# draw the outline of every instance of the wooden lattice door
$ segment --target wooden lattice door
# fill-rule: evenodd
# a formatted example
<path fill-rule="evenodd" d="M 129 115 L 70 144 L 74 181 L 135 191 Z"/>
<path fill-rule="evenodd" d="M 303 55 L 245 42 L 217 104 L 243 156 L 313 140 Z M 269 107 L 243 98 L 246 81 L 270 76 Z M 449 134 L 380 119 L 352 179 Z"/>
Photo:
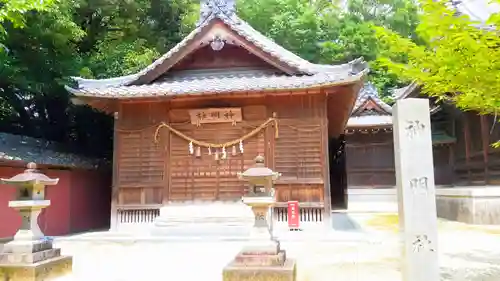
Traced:
<path fill-rule="evenodd" d="M 221 148 L 212 148 L 200 147 L 200 156 L 188 154 L 188 143 L 174 134 L 170 134 L 170 165 L 169 196 L 168 201 L 189 201 L 193 200 L 216 201 L 230 201 L 239 199 L 243 193 L 245 183 L 238 180 L 237 173 L 243 171 L 253 165 L 256 155 L 264 155 L 264 146 L 265 142 L 264 132 L 243 142 L 244 152 L 240 152 L 238 147 L 232 146 L 225 148 L 225 159 Z M 256 126 L 247 123 L 243 124 L 208 124 L 197 128 L 189 124 L 175 127 L 180 131 L 198 140 L 214 143 L 222 143 L 239 138 L 247 133 Z M 199 149 L 195 146 L 194 151 Z"/>

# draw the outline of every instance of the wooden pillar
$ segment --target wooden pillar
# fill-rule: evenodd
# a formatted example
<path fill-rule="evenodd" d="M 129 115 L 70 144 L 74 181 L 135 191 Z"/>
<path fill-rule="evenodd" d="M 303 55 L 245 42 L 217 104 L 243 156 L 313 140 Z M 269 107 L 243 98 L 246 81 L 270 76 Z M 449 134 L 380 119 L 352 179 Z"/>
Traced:
<path fill-rule="evenodd" d="M 110 227 L 110 231 L 118 231 L 118 212 L 117 207 L 119 199 L 118 174 L 118 158 L 119 144 L 118 137 L 119 139 L 118 129 L 119 117 L 119 112 L 114 112 L 113 145 L 113 151 L 112 186 L 111 208 Z"/>
<path fill-rule="evenodd" d="M 325 213 L 323 218 L 323 222 L 327 228 L 331 226 L 331 212 L 332 208 L 331 201 L 331 193 L 330 170 L 330 162 L 329 139 L 329 133 L 328 131 L 329 121 L 327 116 L 328 108 L 327 109 L 328 102 L 324 102 L 324 117 L 321 122 L 322 142 L 323 149 L 325 157 L 323 157 L 323 161 L 324 165 L 323 169 L 324 185 L 324 209 Z M 328 94 L 325 95 L 325 100 L 328 101 Z"/>
<path fill-rule="evenodd" d="M 279 119 L 278 122 L 278 128 L 275 128 L 273 124 L 273 126 L 268 126 L 265 130 L 265 137 L 264 139 L 266 144 L 265 146 L 265 150 L 264 154 L 266 161 L 266 166 L 273 170 L 275 170 L 275 165 L 274 152 L 276 140 L 276 130 L 278 130 L 278 138 L 279 136 Z M 272 112 L 271 116 L 276 119 L 278 119 L 278 116 L 276 112 Z"/>
<path fill-rule="evenodd" d="M 489 161 L 488 157 L 489 145 L 489 135 L 486 116 L 484 115 L 480 115 L 481 132 L 482 148 L 483 155 L 484 171 L 484 180 L 485 184 L 489 184 Z"/>
<path fill-rule="evenodd" d="M 264 154 L 266 166 L 271 169 L 275 171 L 275 165 L 274 152 L 275 144 L 276 130 L 280 130 L 279 129 L 279 123 L 277 128 L 273 126 L 269 126 L 264 130 L 265 135 L 264 139 L 265 143 L 265 148 Z M 274 214 L 274 207 L 269 207 L 269 219 L 272 223 L 270 225 L 271 229 L 271 233 L 273 233 L 275 212 Z M 277 112 L 272 112 L 271 116 L 276 119 L 278 118 Z M 242 156 L 241 171 L 244 171 L 243 167 L 244 165 L 244 160 Z M 291 198 L 291 194 L 290 194 L 288 198 Z M 276 194 L 279 193 L 275 190 Z M 278 132 L 278 138 L 279 136 L 279 131 Z M 290 190 L 291 193 L 291 187 Z M 270 103 L 265 103 L 268 104 Z"/>
<path fill-rule="evenodd" d="M 463 114 L 464 127 L 464 131 L 465 149 L 466 164 L 467 174 L 467 182 L 470 183 L 471 181 L 471 173 L 469 165 L 470 165 L 470 134 L 469 129 L 470 129 L 469 125 L 469 121 L 468 117 L 466 113 Z"/>
<path fill-rule="evenodd" d="M 450 179 L 450 184 L 453 185 L 455 184 L 455 162 L 454 149 L 452 145 L 450 144 L 448 144 L 449 154 L 449 164 L 451 172 Z"/>
<path fill-rule="evenodd" d="M 449 144 L 449 158 L 451 170 L 451 185 L 454 186 L 457 180 L 456 168 L 455 161 L 455 148 L 457 147 L 454 142 L 453 144 Z M 456 118 L 452 118 L 451 121 L 451 128 L 452 136 L 456 139 L 457 134 L 456 127 Z"/>
<path fill-rule="evenodd" d="M 170 169 L 170 151 L 171 135 L 170 130 L 162 130 L 162 134 L 164 134 L 165 135 L 159 137 L 161 138 L 159 139 L 164 140 L 164 156 L 165 154 L 164 170 L 163 185 L 164 185 L 162 193 L 162 203 L 163 205 L 167 204 L 170 199 L 170 180 L 171 176 Z"/>

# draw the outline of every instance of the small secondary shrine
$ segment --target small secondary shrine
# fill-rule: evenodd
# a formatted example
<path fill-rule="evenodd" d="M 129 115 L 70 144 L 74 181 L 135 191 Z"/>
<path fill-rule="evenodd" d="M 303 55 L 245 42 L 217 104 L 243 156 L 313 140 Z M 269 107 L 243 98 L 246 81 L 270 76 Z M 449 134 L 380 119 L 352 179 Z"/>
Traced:
<path fill-rule="evenodd" d="M 360 59 L 341 65 L 322 65 L 309 62 L 297 56 L 263 35 L 237 16 L 233 0 L 202 0 L 199 20 L 195 29 L 172 49 L 143 70 L 131 75 L 101 80 L 86 79 L 75 77 L 76 85 L 67 88 L 80 101 L 115 116 L 115 145 L 112 206 L 112 228 L 126 222 L 145 222 L 157 216 L 160 207 L 171 203 L 205 201 L 238 201 L 244 193 L 245 183 L 238 180 L 237 174 L 252 166 L 257 155 L 265 156 L 265 165 L 282 174 L 275 186 L 276 190 L 277 206 L 285 207 L 287 200 L 298 200 L 304 208 L 315 208 L 329 214 L 331 190 L 336 188 L 335 184 L 330 184 L 328 140 L 338 138 L 344 130 L 367 71 L 365 63 Z"/>
<path fill-rule="evenodd" d="M 375 87 L 368 82 L 360 92 L 351 116 L 346 126 L 346 147 L 345 152 L 347 181 L 350 189 L 369 188 L 391 188 L 396 185 L 394 155 L 392 109 L 388 104 L 381 100 Z M 436 184 L 450 184 L 452 180 L 449 167 L 453 165 L 451 149 L 455 139 L 448 134 L 440 106 L 431 101 L 432 138 L 433 144 Z M 417 89 L 414 83 L 404 88 L 399 89 L 396 98 L 403 99 L 415 94 Z"/>

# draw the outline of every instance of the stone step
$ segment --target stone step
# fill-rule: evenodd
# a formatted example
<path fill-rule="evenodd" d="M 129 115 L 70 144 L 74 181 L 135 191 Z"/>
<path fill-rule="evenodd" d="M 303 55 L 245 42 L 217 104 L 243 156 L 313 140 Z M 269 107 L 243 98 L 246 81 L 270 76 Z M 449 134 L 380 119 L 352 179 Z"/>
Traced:
<path fill-rule="evenodd" d="M 189 237 L 218 237 L 222 236 L 239 237 L 245 237 L 249 235 L 251 227 L 254 221 L 253 213 L 249 207 L 241 202 L 233 203 L 225 203 L 216 202 L 212 203 L 171 204 L 169 204 L 160 209 L 160 216 L 156 218 L 151 231 L 152 236 Z"/>
<path fill-rule="evenodd" d="M 39 262 L 60 256 L 60 249 L 50 249 L 32 253 L 6 253 L 0 254 L 0 264 L 31 264 Z"/>
<path fill-rule="evenodd" d="M 4 245 L 2 249 L 4 253 L 32 253 L 52 249 L 52 242 L 49 240 L 36 240 L 32 241 L 22 240 L 12 240 Z"/>
<path fill-rule="evenodd" d="M 234 264 L 241 266 L 280 266 L 284 265 L 286 258 L 285 251 L 281 251 L 276 254 L 272 255 L 254 254 L 253 255 L 241 254 L 237 255 L 234 260 Z"/>

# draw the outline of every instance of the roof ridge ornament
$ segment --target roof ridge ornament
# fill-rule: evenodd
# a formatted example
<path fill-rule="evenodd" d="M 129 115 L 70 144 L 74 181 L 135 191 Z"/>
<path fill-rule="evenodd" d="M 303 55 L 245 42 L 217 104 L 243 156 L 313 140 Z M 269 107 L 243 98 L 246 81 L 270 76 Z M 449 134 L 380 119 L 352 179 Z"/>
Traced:
<path fill-rule="evenodd" d="M 236 10 L 235 5 L 235 0 L 200 0 L 200 16 L 198 21 L 197 26 L 199 26 L 209 18 L 211 14 L 218 15 L 223 15 L 228 17 L 232 17 L 235 13 Z"/>

